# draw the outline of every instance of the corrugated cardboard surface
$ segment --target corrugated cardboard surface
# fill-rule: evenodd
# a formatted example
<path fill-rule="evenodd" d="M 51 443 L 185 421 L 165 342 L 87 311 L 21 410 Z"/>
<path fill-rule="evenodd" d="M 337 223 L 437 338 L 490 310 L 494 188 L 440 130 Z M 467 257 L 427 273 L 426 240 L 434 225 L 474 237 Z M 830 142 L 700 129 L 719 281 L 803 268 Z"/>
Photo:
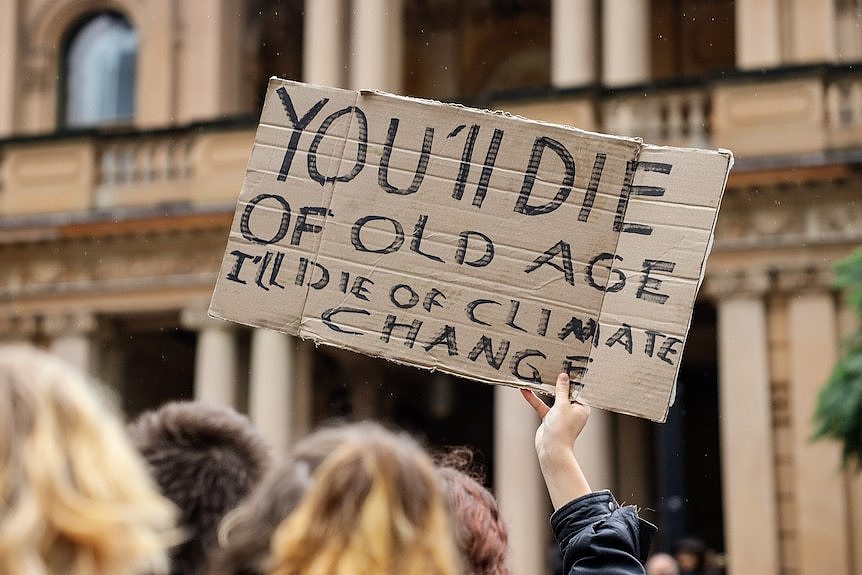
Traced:
<path fill-rule="evenodd" d="M 211 316 L 284 332 L 395 361 L 457 374 L 482 381 L 552 392 L 556 375 L 565 369 L 577 383 L 572 395 L 593 406 L 664 421 L 673 396 L 675 380 L 719 205 L 732 159 L 730 152 L 664 148 L 646 145 L 636 139 L 602 135 L 500 114 L 379 93 L 330 89 L 272 78 L 210 310 Z"/>

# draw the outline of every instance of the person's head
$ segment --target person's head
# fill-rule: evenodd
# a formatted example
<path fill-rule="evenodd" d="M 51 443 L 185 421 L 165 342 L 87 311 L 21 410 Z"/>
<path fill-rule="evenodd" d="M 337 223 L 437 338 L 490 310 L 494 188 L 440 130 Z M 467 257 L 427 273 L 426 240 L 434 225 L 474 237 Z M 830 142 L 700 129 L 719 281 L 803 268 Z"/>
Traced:
<path fill-rule="evenodd" d="M 458 569 L 458 562 L 439 481 L 432 462 L 415 441 L 406 435 L 392 433 L 371 422 L 322 429 L 302 440 L 287 460 L 267 478 L 249 501 L 225 519 L 220 534 L 222 549 L 213 561 L 212 574 L 243 575 L 262 573 L 317 575 L 397 573 L 404 574 L 454 575 Z"/>
<path fill-rule="evenodd" d="M 455 540 L 465 564 L 469 569 L 470 575 L 509 575 L 507 563 L 508 535 L 494 496 L 483 486 L 484 472 L 481 465 L 476 465 L 475 454 L 470 448 L 456 447 L 434 455 L 442 482 L 453 526 Z"/>
<path fill-rule="evenodd" d="M 122 575 L 147 571 L 164 572 L 168 566 L 164 550 L 176 541 L 174 507 L 158 493 L 137 453 L 129 442 L 120 420 L 83 374 L 56 358 L 24 346 L 0 346 L 0 502 L 0 572 L 21 574 Z"/>
<path fill-rule="evenodd" d="M 646 564 L 646 575 L 679 575 L 680 571 L 676 561 L 672 556 L 666 553 L 656 553 L 649 558 Z"/>
<path fill-rule="evenodd" d="M 209 551 L 216 546 L 218 526 L 224 516 L 250 494 L 263 477 L 269 466 L 269 447 L 247 418 L 226 407 L 194 402 L 164 404 L 160 409 L 142 414 L 129 428 L 133 442 L 150 466 L 151 472 L 163 494 L 176 504 L 180 511 L 180 523 L 187 537 L 186 541 L 171 550 L 172 571 L 185 574 L 196 573 L 203 567 Z"/>
<path fill-rule="evenodd" d="M 360 424 L 343 442 L 326 456 L 314 472 L 312 483 L 292 513 L 277 527 L 272 540 L 272 575 L 369 575 L 397 573 L 401 575 L 455 575 L 458 570 L 457 557 L 443 497 L 434 466 L 427 454 L 408 435 L 391 433 L 376 425 Z"/>
<path fill-rule="evenodd" d="M 706 546 L 702 540 L 695 538 L 683 538 L 676 542 L 674 549 L 674 555 L 679 565 L 680 572 L 684 574 L 691 573 L 698 573 L 704 570 L 706 557 Z"/>
<path fill-rule="evenodd" d="M 496 501 L 491 493 L 476 480 L 463 471 L 452 467 L 440 466 L 438 472 L 443 481 L 443 486 L 452 520 L 456 543 L 471 575 L 509 575 L 509 570 L 506 563 L 508 543 L 507 531 L 500 515 Z"/>

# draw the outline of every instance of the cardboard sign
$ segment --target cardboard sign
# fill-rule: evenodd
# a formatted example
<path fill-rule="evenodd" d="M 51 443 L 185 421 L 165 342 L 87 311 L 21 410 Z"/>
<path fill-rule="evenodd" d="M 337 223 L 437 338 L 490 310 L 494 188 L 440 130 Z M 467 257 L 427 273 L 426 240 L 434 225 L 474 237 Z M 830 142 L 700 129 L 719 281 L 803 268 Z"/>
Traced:
<path fill-rule="evenodd" d="M 663 421 L 667 416 L 696 294 L 710 247 L 717 210 L 732 161 L 730 152 L 655 147 L 634 139 L 602 135 L 501 114 L 375 92 L 321 88 L 273 78 L 270 84 L 210 310 L 210 316 L 275 330 L 402 363 L 485 381 L 552 393 L 556 374 L 567 370 L 575 383 L 572 394 L 589 405 Z"/>

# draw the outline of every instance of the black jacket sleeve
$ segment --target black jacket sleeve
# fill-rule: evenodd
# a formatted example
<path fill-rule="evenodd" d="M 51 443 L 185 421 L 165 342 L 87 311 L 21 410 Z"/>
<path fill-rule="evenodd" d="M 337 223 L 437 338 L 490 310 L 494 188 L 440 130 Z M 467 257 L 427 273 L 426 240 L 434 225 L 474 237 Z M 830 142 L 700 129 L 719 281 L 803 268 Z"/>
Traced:
<path fill-rule="evenodd" d="M 644 563 L 647 557 L 652 539 L 656 531 L 656 527 L 639 518 L 634 507 L 620 507 L 610 491 L 602 491 L 583 496 L 568 503 L 555 512 L 551 518 L 551 524 L 563 557 L 564 573 L 568 575 L 589 575 L 593 574 L 616 575 L 645 574 Z"/>

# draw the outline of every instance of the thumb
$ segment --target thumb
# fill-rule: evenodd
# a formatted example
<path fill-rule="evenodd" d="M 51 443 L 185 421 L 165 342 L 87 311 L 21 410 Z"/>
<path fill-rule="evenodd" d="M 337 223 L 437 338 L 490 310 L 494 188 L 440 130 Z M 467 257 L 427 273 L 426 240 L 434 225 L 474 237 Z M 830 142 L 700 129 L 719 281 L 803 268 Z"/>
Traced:
<path fill-rule="evenodd" d="M 564 373 L 560 373 L 557 377 L 555 387 L 555 404 L 558 403 L 562 405 L 570 403 L 570 380 L 568 374 Z"/>

